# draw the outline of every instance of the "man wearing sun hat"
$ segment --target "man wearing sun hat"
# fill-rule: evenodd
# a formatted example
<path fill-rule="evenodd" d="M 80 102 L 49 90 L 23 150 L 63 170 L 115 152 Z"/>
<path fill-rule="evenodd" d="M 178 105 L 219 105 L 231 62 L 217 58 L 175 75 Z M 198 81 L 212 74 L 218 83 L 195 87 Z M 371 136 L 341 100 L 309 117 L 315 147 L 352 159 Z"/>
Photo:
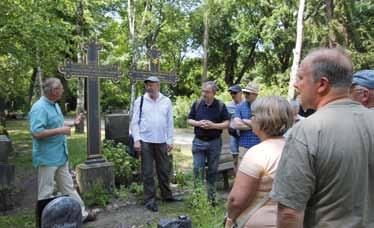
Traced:
<path fill-rule="evenodd" d="M 352 86 L 350 91 L 350 95 L 352 99 L 358 102 L 359 102 L 366 107 L 370 109 L 374 109 L 374 70 L 363 70 L 355 73 L 353 76 Z"/>
<path fill-rule="evenodd" d="M 236 110 L 235 117 L 234 119 L 236 128 L 240 130 L 239 145 L 239 158 L 238 165 L 240 165 L 240 162 L 246 152 L 253 146 L 258 144 L 261 140 L 253 133 L 251 125 L 251 119 L 252 115 L 251 110 L 251 104 L 255 101 L 257 97 L 259 92 L 259 85 L 251 81 L 246 87 L 242 89 L 245 99 L 238 107 Z"/>
<path fill-rule="evenodd" d="M 156 200 L 156 190 L 154 178 L 154 164 L 155 162 L 159 186 L 162 200 L 168 202 L 178 201 L 173 196 L 169 185 L 170 181 L 169 177 L 171 164 L 168 155 L 173 147 L 173 119 L 172 104 L 169 98 L 160 93 L 160 80 L 155 76 L 150 76 L 144 81 L 146 90 L 145 94 L 137 98 L 134 104 L 134 110 L 131 125 L 131 130 L 134 140 L 134 150 L 140 155 L 141 161 L 141 169 L 143 177 L 143 183 L 145 207 L 149 210 L 154 212 L 158 211 Z"/>

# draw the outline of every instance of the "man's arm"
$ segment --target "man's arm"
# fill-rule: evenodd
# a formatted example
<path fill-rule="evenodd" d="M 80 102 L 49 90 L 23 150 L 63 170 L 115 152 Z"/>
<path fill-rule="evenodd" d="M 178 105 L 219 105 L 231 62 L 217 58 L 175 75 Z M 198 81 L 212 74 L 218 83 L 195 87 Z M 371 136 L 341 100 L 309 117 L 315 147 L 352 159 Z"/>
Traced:
<path fill-rule="evenodd" d="M 236 129 L 243 130 L 251 130 L 250 124 L 250 120 L 243 119 L 243 121 L 241 118 L 235 117 L 234 120 L 234 122 Z"/>
<path fill-rule="evenodd" d="M 62 127 L 53 129 L 46 129 L 40 132 L 34 132 L 33 131 L 32 136 L 37 139 L 42 139 L 58 135 L 62 134 L 66 135 L 70 135 L 71 131 L 71 127 L 65 126 Z"/>
<path fill-rule="evenodd" d="M 215 129 L 222 130 L 228 128 L 230 120 L 226 120 L 220 123 L 215 123 L 209 120 L 203 120 L 203 123 L 201 127 L 205 129 Z"/>
<path fill-rule="evenodd" d="M 173 132 L 174 128 L 173 121 L 173 110 L 171 101 L 169 100 L 168 110 L 167 115 L 167 146 L 168 151 L 171 151 L 173 147 Z"/>
<path fill-rule="evenodd" d="M 64 121 L 64 126 L 72 127 L 76 125 L 79 125 L 81 122 L 82 121 L 84 120 L 84 113 L 79 113 L 73 121 Z"/>
<path fill-rule="evenodd" d="M 47 124 L 48 116 L 46 111 L 42 108 L 35 108 L 37 109 L 31 111 L 30 114 L 30 131 L 33 137 L 37 139 L 42 139 L 54 136 L 63 134 L 66 135 L 70 135 L 71 129 L 71 128 L 67 126 L 63 126 L 58 128 L 50 129 L 47 128 Z"/>
<path fill-rule="evenodd" d="M 196 127 L 202 127 L 202 121 L 198 121 L 193 119 L 188 119 L 187 122 L 189 125 Z"/>
<path fill-rule="evenodd" d="M 294 209 L 287 207 L 279 203 L 278 204 L 277 228 L 302 228 L 303 226 L 303 218 L 304 214 L 303 211 L 298 211 Z"/>

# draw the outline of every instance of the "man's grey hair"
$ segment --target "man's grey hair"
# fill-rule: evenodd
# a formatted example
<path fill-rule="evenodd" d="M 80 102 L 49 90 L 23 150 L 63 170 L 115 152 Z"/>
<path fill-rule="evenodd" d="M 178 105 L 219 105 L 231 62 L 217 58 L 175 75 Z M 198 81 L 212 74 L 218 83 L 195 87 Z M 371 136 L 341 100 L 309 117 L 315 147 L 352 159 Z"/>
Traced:
<path fill-rule="evenodd" d="M 345 50 L 341 48 L 322 48 L 313 51 L 305 58 L 303 62 L 309 61 L 311 67 L 313 75 L 315 81 L 319 80 L 322 77 L 326 77 L 329 81 L 332 87 L 348 88 L 352 85 L 353 67 L 352 62 L 350 58 Z"/>
<path fill-rule="evenodd" d="M 211 88 L 214 93 L 216 93 L 218 91 L 218 87 L 214 81 L 207 81 L 203 83 L 203 88 L 207 88 L 207 87 Z"/>
<path fill-rule="evenodd" d="M 49 78 L 45 79 L 44 83 L 43 84 L 43 91 L 46 96 L 50 95 L 53 89 L 59 87 L 57 86 L 61 85 L 61 83 L 60 79 L 51 77 L 52 78 Z"/>

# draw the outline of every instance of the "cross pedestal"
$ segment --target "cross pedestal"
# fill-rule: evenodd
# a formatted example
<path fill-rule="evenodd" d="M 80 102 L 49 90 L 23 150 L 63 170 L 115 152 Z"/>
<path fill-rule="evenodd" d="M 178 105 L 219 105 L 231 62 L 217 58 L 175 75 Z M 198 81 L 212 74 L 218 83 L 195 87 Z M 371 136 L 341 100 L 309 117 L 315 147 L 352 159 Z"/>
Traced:
<path fill-rule="evenodd" d="M 116 65 L 99 65 L 99 53 L 100 47 L 94 42 L 90 42 L 87 46 L 87 64 L 73 63 L 67 60 L 67 64 L 59 69 L 61 73 L 63 73 L 68 80 L 73 76 L 82 77 L 87 78 L 87 110 L 88 114 L 87 123 L 87 159 L 84 164 L 77 165 L 77 180 L 81 192 L 89 191 L 94 183 L 102 184 L 108 190 L 112 190 L 114 186 L 114 167 L 112 163 L 105 161 L 101 153 L 101 126 L 100 111 L 99 92 L 100 94 L 99 82 L 100 78 L 112 79 L 112 81 L 118 82 L 120 78 L 121 74 Z"/>

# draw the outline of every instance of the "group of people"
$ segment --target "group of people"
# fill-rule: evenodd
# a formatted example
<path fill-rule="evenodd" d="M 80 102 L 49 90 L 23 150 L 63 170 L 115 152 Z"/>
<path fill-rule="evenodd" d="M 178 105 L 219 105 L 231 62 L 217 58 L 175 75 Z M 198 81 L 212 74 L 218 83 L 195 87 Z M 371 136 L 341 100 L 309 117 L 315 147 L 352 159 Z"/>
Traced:
<path fill-rule="evenodd" d="M 360 71 L 354 74 L 351 59 L 343 49 L 334 49 L 322 48 L 311 52 L 302 60 L 294 86 L 299 92 L 298 102 L 289 102 L 278 96 L 258 97 L 260 87 L 252 82 L 242 89 L 238 84 L 228 88 L 233 100 L 226 104 L 215 97 L 218 87 L 213 81 L 204 82 L 202 86 L 202 96 L 192 104 L 187 120 L 188 124 L 194 127 L 194 138 L 192 143 L 193 169 L 195 180 L 206 179 L 208 196 L 213 206 L 217 202 L 215 185 L 222 146 L 221 134 L 226 128 L 230 135 L 230 147 L 235 163 L 235 181 L 228 198 L 225 227 L 256 227 L 374 227 L 374 124 L 374 91 L 374 70 Z M 173 147 L 173 120 L 172 103 L 169 98 L 160 93 L 160 80 L 153 76 L 145 79 L 145 93 L 136 99 L 130 128 L 134 141 L 134 148 L 141 160 L 141 169 L 143 180 L 145 207 L 153 212 L 157 211 L 154 169 L 156 170 L 162 200 L 169 202 L 180 201 L 172 195 L 169 178 L 171 165 L 168 156 Z M 33 136 L 33 164 L 38 167 L 38 200 L 50 196 L 53 192 L 54 177 L 62 194 L 70 194 L 82 204 L 83 219 L 90 217 L 74 188 L 68 170 L 66 135 L 70 135 L 70 125 L 64 122 L 61 112 L 56 102 L 61 96 L 62 84 L 56 79 L 47 79 L 44 85 L 45 95 L 35 104 L 30 112 L 31 131 Z M 304 119 L 297 114 L 300 105 L 305 109 L 317 110 L 314 114 Z M 80 121 L 82 117 L 77 117 L 76 122 Z"/>

